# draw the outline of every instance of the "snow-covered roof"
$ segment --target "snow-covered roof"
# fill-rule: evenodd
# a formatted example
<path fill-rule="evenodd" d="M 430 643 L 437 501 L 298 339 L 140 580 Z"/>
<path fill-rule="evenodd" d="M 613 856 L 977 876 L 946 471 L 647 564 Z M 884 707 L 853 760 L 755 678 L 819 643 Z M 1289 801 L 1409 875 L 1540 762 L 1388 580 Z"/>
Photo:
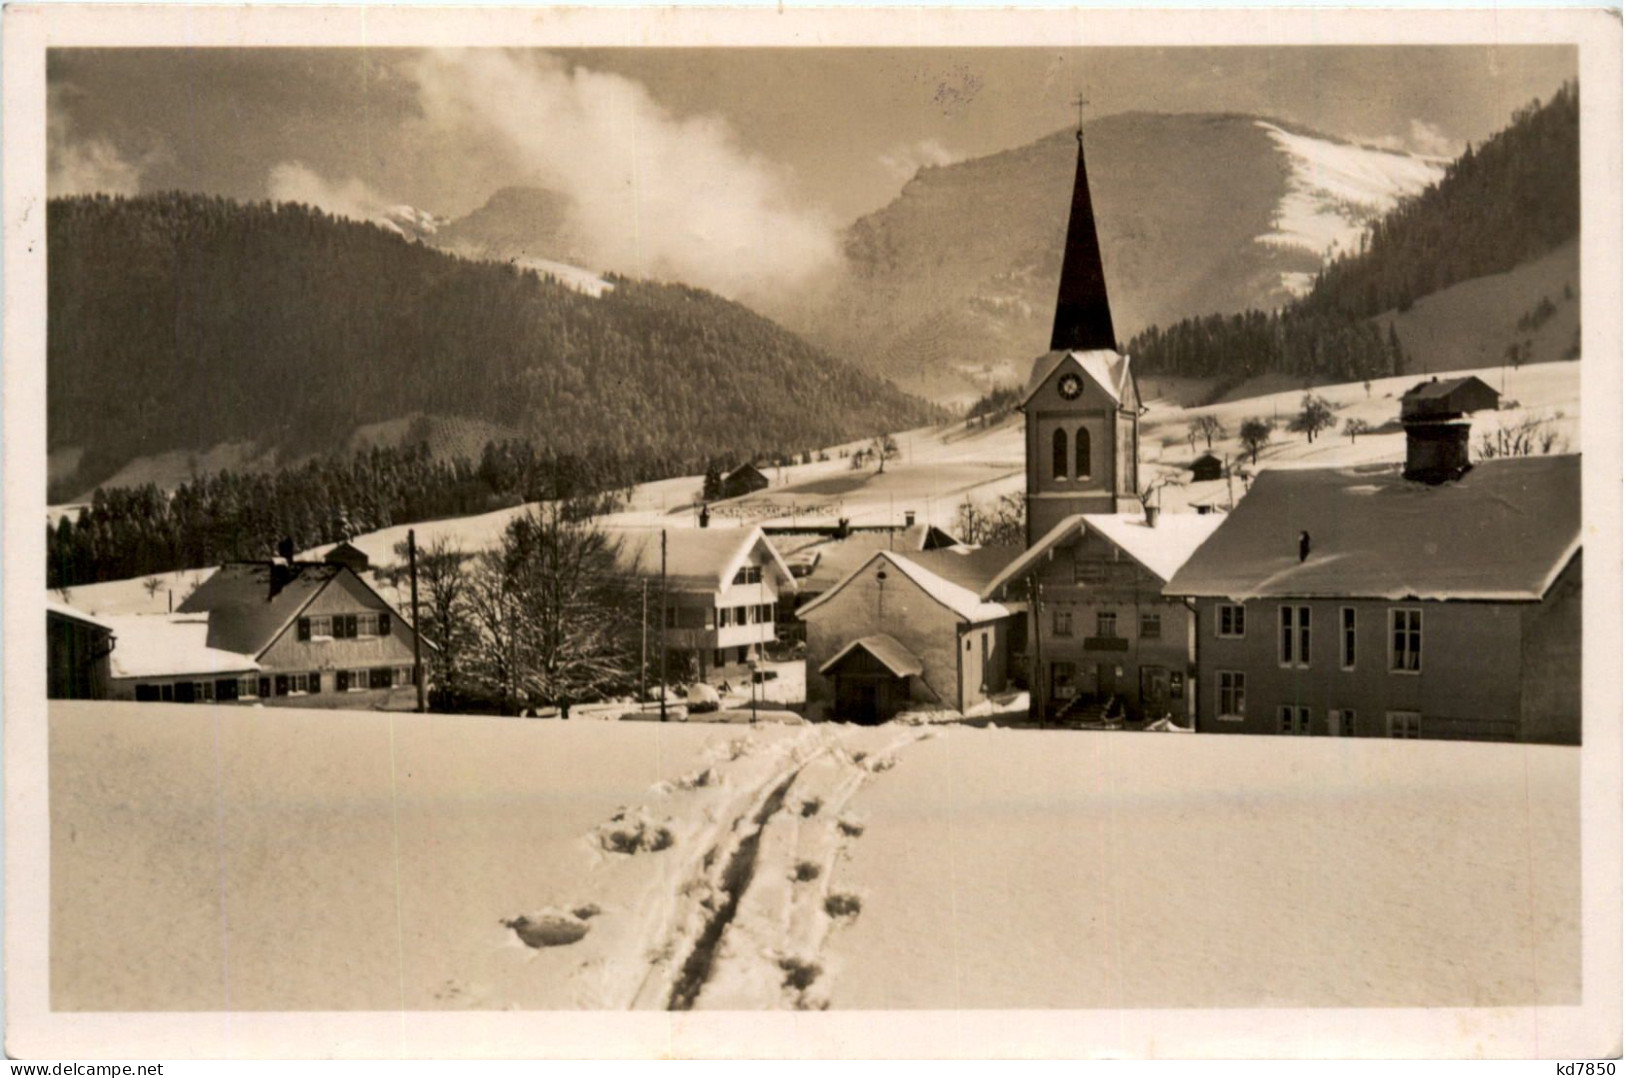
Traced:
<path fill-rule="evenodd" d="M 1024 406 L 1068 358 L 1075 361 L 1081 370 L 1095 381 L 1120 405 L 1131 395 L 1126 392 L 1130 366 L 1129 358 L 1114 351 L 1102 349 L 1089 351 L 1057 351 L 1048 353 L 1036 359 L 1020 404 Z"/>
<path fill-rule="evenodd" d="M 780 586 L 796 591 L 798 585 L 788 566 L 760 528 L 627 527 L 604 528 L 612 541 L 618 543 L 618 562 L 624 568 L 644 575 L 659 576 L 661 564 L 661 532 L 666 534 L 666 585 L 673 590 L 695 592 L 716 592 L 728 587 L 753 550 L 761 549 L 766 557 L 766 564 L 780 573 Z"/>
<path fill-rule="evenodd" d="M 864 649 L 895 675 L 901 678 L 920 675 L 924 671 L 923 662 L 896 639 L 886 634 L 876 634 L 852 641 L 819 668 L 819 674 L 826 674 L 835 667 L 855 649 Z"/>
<path fill-rule="evenodd" d="M 880 551 L 850 573 L 840 582 L 797 610 L 796 615 L 801 618 L 833 598 L 851 581 L 881 561 L 889 562 L 929 596 L 965 621 L 980 622 L 1009 616 L 1010 610 L 1002 604 L 985 601 L 973 590 L 948 580 L 899 552 Z"/>
<path fill-rule="evenodd" d="M 1248 494 L 1163 590 L 1169 595 L 1247 599 L 1273 597 L 1524 601 L 1540 599 L 1580 547 L 1580 456 L 1568 455 L 1488 460 L 1477 464 L 1459 480 L 1433 485 L 1405 480 L 1398 465 L 1309 469 L 1270 469 L 1259 474 Z M 1309 535 L 1309 557 L 1300 561 L 1300 536 Z"/>
<path fill-rule="evenodd" d="M 88 614 L 73 607 L 51 599 L 46 599 L 47 614 L 53 614 L 108 631 L 115 631 L 113 626 L 104 618 Z"/>
<path fill-rule="evenodd" d="M 262 669 L 252 655 L 208 646 L 209 614 L 188 614 L 109 615 L 103 619 L 115 632 L 117 641 L 110 658 L 112 676 L 117 678 L 160 677 L 241 673 Z"/>
<path fill-rule="evenodd" d="M 1088 532 L 1093 532 L 1117 547 L 1166 583 L 1216 530 L 1224 518 L 1213 514 L 1163 513 L 1154 527 L 1147 524 L 1142 513 L 1117 514 L 1074 514 L 1062 520 L 980 590 L 983 597 L 990 596 L 1012 581 L 1018 579 L 1053 549 L 1066 544 Z"/>
<path fill-rule="evenodd" d="M 297 562 L 285 566 L 267 561 L 228 563 L 220 567 L 177 607 L 177 614 L 208 614 L 210 648 L 227 653 L 260 654 L 278 638 L 291 622 L 338 574 L 350 571 L 338 564 Z M 272 591 L 273 579 L 279 585 Z"/>
<path fill-rule="evenodd" d="M 921 523 L 900 530 L 855 531 L 840 539 L 822 534 L 812 536 L 778 535 L 769 541 L 784 552 L 788 563 L 810 565 L 810 571 L 800 580 L 800 590 L 815 594 L 830 589 L 868 561 L 877 551 L 890 550 L 905 552 L 925 551 L 933 543 L 953 542 L 953 537 L 938 527 Z"/>

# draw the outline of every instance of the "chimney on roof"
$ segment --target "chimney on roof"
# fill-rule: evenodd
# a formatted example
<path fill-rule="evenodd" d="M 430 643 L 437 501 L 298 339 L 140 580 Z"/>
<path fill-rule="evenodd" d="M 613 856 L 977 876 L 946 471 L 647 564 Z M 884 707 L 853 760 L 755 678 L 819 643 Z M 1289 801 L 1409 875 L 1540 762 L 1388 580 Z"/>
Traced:
<path fill-rule="evenodd" d="M 292 581 L 295 573 L 290 562 L 272 560 L 270 564 L 269 585 L 267 600 L 271 600 Z"/>
<path fill-rule="evenodd" d="M 1299 538 L 1299 557 L 1300 563 L 1306 561 L 1311 549 L 1311 539 L 1310 534 L 1306 531 L 1301 531 Z"/>
<path fill-rule="evenodd" d="M 916 512 L 913 510 L 905 510 L 905 527 L 914 527 L 916 520 Z"/>
<path fill-rule="evenodd" d="M 1471 429 L 1470 421 L 1460 413 L 1440 416 L 1413 416 L 1402 419 L 1406 437 L 1406 462 L 1403 474 L 1406 480 L 1434 485 L 1458 479 L 1471 468 L 1469 445 Z"/>

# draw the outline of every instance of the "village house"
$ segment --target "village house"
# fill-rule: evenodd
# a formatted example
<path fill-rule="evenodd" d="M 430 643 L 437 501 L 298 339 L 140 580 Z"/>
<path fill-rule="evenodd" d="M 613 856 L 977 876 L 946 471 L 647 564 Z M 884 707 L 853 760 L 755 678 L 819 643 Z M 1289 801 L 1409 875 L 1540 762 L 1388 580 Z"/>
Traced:
<path fill-rule="evenodd" d="M 700 679 L 746 675 L 748 664 L 777 640 L 776 612 L 781 595 L 797 591 L 796 578 L 759 528 L 622 528 L 605 529 L 616 548 L 619 566 L 643 579 L 650 611 L 659 611 L 664 592 L 664 634 L 669 672 L 676 678 L 689 665 Z M 662 570 L 662 534 L 665 538 L 664 574 Z"/>
<path fill-rule="evenodd" d="M 1407 465 L 1264 471 L 1246 497 L 1166 586 L 1164 594 L 1191 602 L 1197 621 L 1198 731 L 1579 743 L 1581 596 L 1580 459 L 1577 455 L 1500 458 L 1469 464 L 1464 423 L 1408 423 Z"/>
<path fill-rule="evenodd" d="M 1220 458 L 1211 452 L 1207 452 L 1196 458 L 1189 467 L 1192 483 L 1202 483 L 1222 480 L 1224 476 L 1224 465 Z"/>
<path fill-rule="evenodd" d="M 878 552 L 884 550 L 906 553 L 943 549 L 960 545 L 959 540 L 936 525 L 912 522 L 913 513 L 909 513 L 909 524 L 897 527 L 824 528 L 796 531 L 765 528 L 770 541 L 781 554 L 798 582 L 798 592 L 781 596 L 780 621 L 798 630 L 793 635 L 800 636 L 801 623 L 795 616 L 796 607 L 806 605 L 843 580 Z"/>
<path fill-rule="evenodd" d="M 108 696 L 111 670 L 110 656 L 115 646 L 115 628 L 105 620 L 89 615 L 49 599 L 47 605 L 48 699 L 102 699 Z"/>
<path fill-rule="evenodd" d="M 880 550 L 796 613 L 806 626 L 809 712 L 862 723 L 883 722 L 912 704 L 970 713 L 1007 687 L 1012 624 L 1010 607 L 982 599 L 978 594 L 1016 554 L 1015 548 L 991 547 L 906 551 Z"/>
<path fill-rule="evenodd" d="M 118 635 L 111 663 L 110 695 L 116 700 L 235 703 L 356 709 L 415 707 L 413 630 L 365 580 L 342 563 L 283 560 L 226 564 L 207 579 L 170 614 L 103 617 Z"/>
<path fill-rule="evenodd" d="M 993 579 L 981 592 L 981 598 L 1021 604 L 1030 614 L 1029 649 L 1013 659 L 1036 672 L 1030 679 L 1033 714 L 1047 720 L 1088 725 L 1122 725 L 1131 727 L 1165 718 L 1191 728 L 1197 711 L 1190 681 L 1195 672 L 1195 628 L 1193 612 L 1181 601 L 1164 596 L 1161 589 L 1224 519 L 1213 514 L 1078 514 L 1065 519 Z"/>
<path fill-rule="evenodd" d="M 1496 410 L 1499 406 L 1500 394 L 1476 375 L 1441 380 L 1436 376 L 1428 381 L 1417 384 L 1401 397 L 1401 421 L 1422 418 L 1437 418 L 1459 416 L 1486 410 Z"/>

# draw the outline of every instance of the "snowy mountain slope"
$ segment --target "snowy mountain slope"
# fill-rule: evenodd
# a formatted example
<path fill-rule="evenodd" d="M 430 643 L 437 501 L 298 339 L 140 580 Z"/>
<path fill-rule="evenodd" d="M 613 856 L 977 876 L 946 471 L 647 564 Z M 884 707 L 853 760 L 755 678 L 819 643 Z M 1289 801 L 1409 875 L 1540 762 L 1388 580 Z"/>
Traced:
<path fill-rule="evenodd" d="M 1436 161 L 1342 142 L 1255 116 L 1131 114 L 1104 117 L 1085 126 L 1089 172 L 1117 331 L 1123 341 L 1142 328 L 1194 315 L 1280 306 L 1302 288 L 1332 252 L 1353 242 L 1363 224 L 1439 175 Z M 994 384 L 1020 380 L 1032 358 L 1047 347 L 1077 152 L 1072 133 L 1063 131 L 1014 150 L 919 172 L 890 205 L 854 223 L 847 232 L 845 274 L 827 307 L 806 312 L 804 328 L 817 339 L 907 387 L 942 400 L 966 400 Z"/>
<path fill-rule="evenodd" d="M 1402 197 L 1419 191 L 1443 177 L 1445 161 L 1367 147 L 1291 131 L 1261 119 L 1256 125 L 1267 132 L 1285 158 L 1290 169 L 1286 194 L 1281 198 L 1272 230 L 1259 237 L 1259 242 L 1306 249 L 1323 258 L 1358 249 L 1360 236 L 1368 224 L 1395 206 Z M 1294 277 L 1285 284 L 1298 295 L 1307 290 L 1309 278 Z"/>

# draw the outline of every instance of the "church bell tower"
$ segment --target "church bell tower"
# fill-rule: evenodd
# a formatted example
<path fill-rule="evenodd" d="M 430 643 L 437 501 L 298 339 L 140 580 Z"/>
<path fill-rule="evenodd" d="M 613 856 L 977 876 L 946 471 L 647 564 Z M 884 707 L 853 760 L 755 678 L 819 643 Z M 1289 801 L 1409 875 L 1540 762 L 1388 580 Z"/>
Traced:
<path fill-rule="evenodd" d="M 1022 404 L 1026 429 L 1027 543 L 1029 547 L 1071 515 L 1138 511 L 1138 426 L 1141 404 L 1128 357 L 1118 351 L 1085 163 L 1080 101 L 1075 180 L 1049 352 L 1035 359 Z"/>

